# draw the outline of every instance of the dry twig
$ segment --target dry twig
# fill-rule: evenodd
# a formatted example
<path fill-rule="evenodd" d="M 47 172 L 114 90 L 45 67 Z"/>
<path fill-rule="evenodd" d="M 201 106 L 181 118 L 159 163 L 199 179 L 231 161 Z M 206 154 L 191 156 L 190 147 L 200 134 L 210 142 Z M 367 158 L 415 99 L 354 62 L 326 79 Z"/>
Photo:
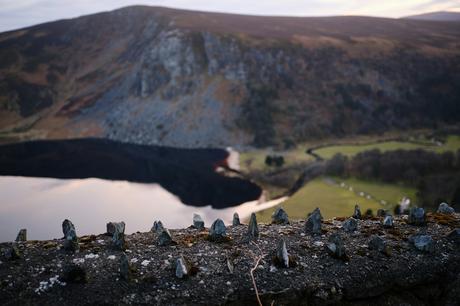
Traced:
<path fill-rule="evenodd" d="M 262 302 L 261 302 L 257 286 L 254 275 L 254 272 L 257 268 L 260 262 L 265 255 L 262 254 L 262 250 L 260 248 L 256 243 L 252 242 L 251 243 L 253 244 L 258 248 L 261 254 L 257 259 L 256 262 L 254 266 L 250 271 L 250 275 L 252 280 L 254 289 L 256 294 L 256 296 L 259 306 L 263 306 Z"/>

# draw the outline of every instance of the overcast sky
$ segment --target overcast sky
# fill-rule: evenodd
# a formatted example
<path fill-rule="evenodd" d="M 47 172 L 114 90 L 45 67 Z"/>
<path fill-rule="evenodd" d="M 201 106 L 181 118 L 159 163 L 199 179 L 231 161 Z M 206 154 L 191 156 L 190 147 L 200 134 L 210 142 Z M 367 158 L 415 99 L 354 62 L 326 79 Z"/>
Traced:
<path fill-rule="evenodd" d="M 246 14 L 269 15 L 316 16 L 345 15 L 366 15 L 388 17 L 400 17 L 409 15 L 441 10 L 460 11 L 460 0 L 143 0 L 35 0 L 0 0 L 0 32 L 54 20 L 75 17 L 98 12 L 111 10 L 125 6 L 139 4 L 163 6 L 196 10 L 224 12 Z"/>

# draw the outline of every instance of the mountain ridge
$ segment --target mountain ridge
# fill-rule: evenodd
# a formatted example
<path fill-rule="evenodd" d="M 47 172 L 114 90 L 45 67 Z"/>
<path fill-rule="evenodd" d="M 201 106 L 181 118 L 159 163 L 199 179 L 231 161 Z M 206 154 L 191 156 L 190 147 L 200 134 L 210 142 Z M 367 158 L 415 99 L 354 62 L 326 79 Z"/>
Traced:
<path fill-rule="evenodd" d="M 418 20 L 437 21 L 456 21 L 456 22 L 460 21 L 460 12 L 446 11 L 439 11 L 435 12 L 431 12 L 422 14 L 407 16 L 403 18 L 410 19 Z"/>
<path fill-rule="evenodd" d="M 19 134 L 28 139 L 44 138 L 103 137 L 130 142 L 191 147 L 245 145 L 264 146 L 303 141 L 307 139 L 357 133 L 379 132 L 396 128 L 426 127 L 458 122 L 458 89 L 460 82 L 455 76 L 460 64 L 459 40 L 460 28 L 424 21 L 363 17 L 270 17 L 209 13 L 140 6 L 135 6 L 104 13 L 49 23 L 0 34 L 0 129 L 4 135 Z"/>

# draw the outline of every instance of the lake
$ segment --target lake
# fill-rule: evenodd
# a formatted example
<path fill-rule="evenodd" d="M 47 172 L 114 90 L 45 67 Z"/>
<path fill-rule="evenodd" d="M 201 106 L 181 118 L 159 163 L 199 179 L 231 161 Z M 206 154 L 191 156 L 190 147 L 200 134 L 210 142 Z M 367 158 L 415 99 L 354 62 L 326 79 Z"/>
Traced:
<path fill-rule="evenodd" d="M 154 220 L 161 220 L 167 228 L 182 228 L 192 224 L 192 216 L 195 211 L 202 216 L 208 227 L 217 218 L 222 218 L 225 222 L 230 223 L 234 212 L 238 212 L 242 220 L 254 211 L 275 205 L 276 201 L 259 205 L 262 193 L 260 187 L 238 175 L 228 167 L 229 152 L 221 149 L 182 149 L 135 145 L 97 139 L 78 139 L 80 140 L 38 141 L 0 146 L 0 241 L 12 241 L 20 228 L 28 228 L 28 239 L 49 239 L 62 237 L 61 224 L 66 217 L 76 225 L 78 235 L 104 233 L 107 221 L 125 221 L 127 233 L 150 230 Z"/>
<path fill-rule="evenodd" d="M 223 219 L 227 224 L 231 224 L 233 212 L 238 212 L 241 219 L 247 218 L 251 212 L 260 210 L 279 203 L 279 201 L 272 201 L 261 204 L 256 200 L 232 207 L 221 209 L 215 209 L 210 206 L 196 207 L 183 204 L 178 197 L 172 194 L 157 184 L 145 184 L 122 181 L 111 181 L 93 178 L 87 179 L 61 179 L 0 176 L 0 192 L 1 196 L 0 215 L 0 242 L 15 240 L 18 230 L 26 227 L 28 231 L 28 239 L 40 239 L 62 238 L 61 222 L 67 217 L 75 224 L 78 235 L 105 233 L 107 221 L 125 221 L 127 233 L 149 231 L 155 220 L 161 220 L 167 228 L 183 228 L 191 225 L 193 213 L 197 212 L 202 216 L 208 228 L 217 217 Z"/>

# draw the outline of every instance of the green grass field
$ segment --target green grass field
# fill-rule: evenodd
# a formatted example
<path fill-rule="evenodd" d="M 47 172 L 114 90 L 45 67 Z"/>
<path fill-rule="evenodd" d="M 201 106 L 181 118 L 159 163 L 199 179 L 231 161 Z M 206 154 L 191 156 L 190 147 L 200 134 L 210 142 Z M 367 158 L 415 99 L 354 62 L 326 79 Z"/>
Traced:
<path fill-rule="evenodd" d="M 360 203 L 363 211 L 368 208 L 375 210 L 382 208 L 392 210 L 403 196 L 409 197 L 413 203 L 416 199 L 416 189 L 394 184 L 386 184 L 378 182 L 370 182 L 354 179 L 348 179 L 334 178 L 339 184 L 333 184 L 322 178 L 310 182 L 283 204 L 289 215 L 293 218 L 303 218 L 316 207 L 320 207 L 325 217 L 346 216 L 352 213 L 355 203 Z M 352 145 L 346 144 L 329 146 L 314 151 L 325 159 L 333 157 L 336 153 L 341 153 L 350 157 L 367 150 L 378 149 L 382 152 L 401 149 L 406 150 L 422 149 L 439 153 L 450 151 L 455 152 L 460 149 L 460 136 L 447 136 L 445 143 L 439 145 L 435 144 L 429 139 L 416 138 L 406 142 L 390 141 L 390 140 L 378 143 L 356 144 Z M 272 152 L 268 150 L 254 150 L 256 151 L 245 152 L 240 155 L 240 163 L 242 172 L 261 171 L 268 174 L 277 168 L 265 166 L 265 157 Z M 314 159 L 306 153 L 306 148 L 313 144 L 304 144 L 293 150 L 276 153 L 285 156 L 285 167 L 297 164 L 306 163 Z M 269 197 L 282 194 L 286 190 L 265 182 L 259 182 L 264 189 L 268 191 Z M 258 213 L 258 217 L 265 222 L 269 222 L 274 208 Z M 302 172 L 297 173 L 292 171 L 292 175 L 298 175 Z M 348 190 L 349 185 L 353 187 L 353 191 Z M 360 192 L 364 192 L 364 197 L 360 196 Z M 381 203 L 388 203 L 384 208 Z M 340 186 L 342 182 L 346 188 Z M 361 138 L 355 141 L 363 141 Z"/>
<path fill-rule="evenodd" d="M 351 216 L 355 203 L 359 204 L 363 213 L 368 209 L 372 209 L 374 213 L 381 208 L 391 210 L 399 201 L 404 196 L 415 199 L 416 190 L 412 188 L 402 187 L 397 185 L 369 182 L 353 179 L 339 180 L 334 184 L 331 179 L 325 178 L 319 178 L 310 182 L 302 188 L 284 203 L 282 205 L 291 219 L 302 219 L 306 218 L 307 214 L 317 207 L 319 207 L 324 218 L 331 218 L 337 216 Z M 275 207 L 257 213 L 257 218 L 262 222 L 271 222 L 271 214 L 277 208 Z M 381 204 L 381 200 L 387 201 L 386 205 Z M 346 186 L 341 187 L 340 183 L 344 183 Z M 360 196 L 360 192 L 364 192 L 364 196 Z M 348 190 L 351 185 L 353 191 Z M 370 198 L 367 198 L 368 194 Z"/>
<path fill-rule="evenodd" d="M 452 135 L 447 137 L 446 142 L 444 145 L 436 147 L 435 150 L 437 152 L 455 151 L 460 150 L 460 136 L 454 135 Z"/>
<path fill-rule="evenodd" d="M 354 145 L 338 145 L 321 148 L 314 152 L 326 159 L 332 158 L 335 154 L 339 153 L 351 157 L 361 152 L 376 149 L 378 149 L 383 152 L 401 149 L 406 150 L 422 149 L 439 153 L 450 151 L 456 151 L 460 149 L 460 136 L 448 136 L 445 143 L 439 146 L 427 142 L 426 144 L 420 143 L 408 142 L 390 141 L 372 144 Z"/>
<path fill-rule="evenodd" d="M 422 149 L 439 153 L 450 151 L 454 152 L 460 149 L 460 136 L 451 135 L 446 138 L 446 142 L 439 146 L 434 144 L 427 140 L 423 141 L 419 139 L 417 142 L 388 141 L 377 143 L 360 144 L 346 145 L 333 145 L 315 150 L 315 153 L 326 159 L 332 158 L 335 154 L 340 153 L 345 155 L 351 157 L 361 152 L 376 149 L 378 149 L 383 152 L 401 149 L 408 150 Z M 283 151 L 274 153 L 269 150 L 260 149 L 240 153 L 240 166 L 242 171 L 247 173 L 253 171 L 266 171 L 275 170 L 276 168 L 265 165 L 265 159 L 267 155 L 272 154 L 283 155 L 285 159 L 284 167 L 288 167 L 292 165 L 309 162 L 313 160 L 311 156 L 305 153 L 310 144 L 303 144 L 292 150 Z"/>
<path fill-rule="evenodd" d="M 279 152 L 274 153 L 269 150 L 264 150 L 262 149 L 245 152 L 240 153 L 240 167 L 243 172 L 248 172 L 252 170 L 275 170 L 277 167 L 270 167 L 265 164 L 265 160 L 266 156 L 271 154 L 284 156 L 285 162 L 284 167 L 288 167 L 296 164 L 308 162 L 314 160 L 311 156 L 305 153 L 307 147 L 299 146 L 298 148 L 291 150 Z"/>
<path fill-rule="evenodd" d="M 399 203 L 402 197 L 406 197 L 410 198 L 413 203 L 416 199 L 416 189 L 412 187 L 409 187 L 401 185 L 378 182 L 366 181 L 353 178 L 347 179 L 336 178 L 337 182 L 343 183 L 347 186 L 352 186 L 355 192 L 363 192 L 371 196 L 371 198 L 379 202 L 384 200 L 392 208 Z"/>

